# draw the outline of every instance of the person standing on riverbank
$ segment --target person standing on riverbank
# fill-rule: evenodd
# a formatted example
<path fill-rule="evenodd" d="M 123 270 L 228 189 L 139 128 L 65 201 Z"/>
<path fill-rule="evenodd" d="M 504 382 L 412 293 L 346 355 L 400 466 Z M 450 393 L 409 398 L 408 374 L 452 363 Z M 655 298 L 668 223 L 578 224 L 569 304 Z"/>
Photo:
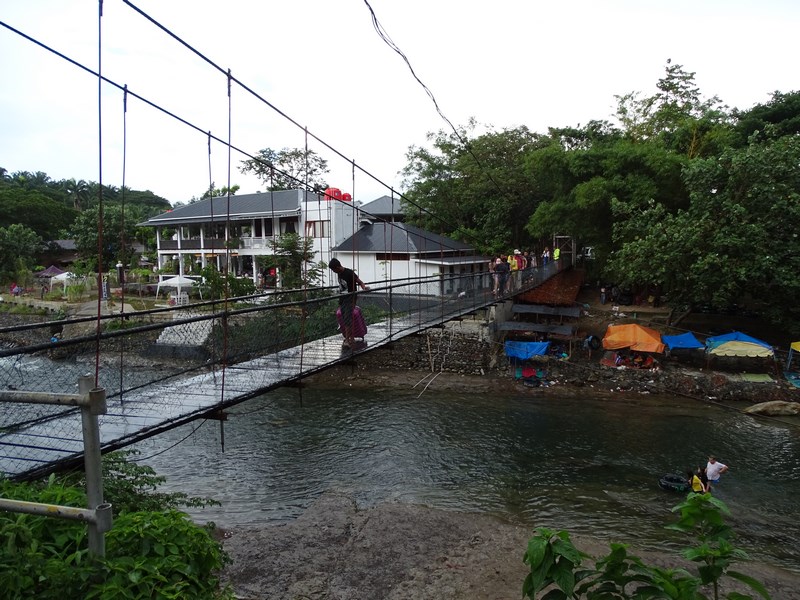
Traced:
<path fill-rule="evenodd" d="M 728 471 L 728 466 L 717 461 L 715 457 L 712 455 L 708 457 L 708 462 L 706 468 L 706 475 L 708 482 L 708 489 L 710 490 L 712 484 L 717 484 L 722 474 Z"/>

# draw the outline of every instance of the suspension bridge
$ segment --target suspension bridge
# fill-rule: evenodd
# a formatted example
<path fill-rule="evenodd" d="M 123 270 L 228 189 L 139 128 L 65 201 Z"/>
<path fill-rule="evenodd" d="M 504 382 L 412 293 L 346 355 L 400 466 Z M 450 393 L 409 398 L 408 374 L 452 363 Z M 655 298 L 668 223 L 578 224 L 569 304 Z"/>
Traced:
<path fill-rule="evenodd" d="M 402 338 L 462 317 L 479 314 L 500 299 L 493 297 L 489 272 L 453 273 L 452 266 L 437 273 L 414 277 L 393 273 L 358 299 L 370 328 L 359 347 L 343 350 L 335 318 L 336 298 L 331 288 L 278 289 L 273 294 L 231 298 L 166 308 L 136 311 L 121 310 L 102 310 L 103 301 L 97 300 L 97 314 L 0 329 L 0 337 L 10 345 L 0 348 L 0 475 L 20 479 L 32 478 L 81 463 L 83 448 L 79 411 L 75 406 L 16 402 L 26 394 L 64 394 L 65 401 L 75 398 L 80 378 L 93 373 L 95 388 L 105 390 L 106 411 L 100 418 L 100 442 L 103 452 L 120 448 L 199 418 L 224 418 L 224 409 Z M 230 206 L 232 155 L 260 165 L 264 171 L 310 193 L 316 190 L 307 174 L 298 178 L 244 149 L 230 124 L 236 115 L 234 99 L 256 103 L 259 110 L 299 133 L 296 147 L 319 152 L 352 174 L 351 190 L 361 189 L 364 179 L 383 188 L 393 205 L 402 197 L 408 210 L 425 211 L 274 105 L 227 69 L 127 0 L 121 0 L 130 18 L 141 19 L 211 69 L 211 76 L 227 90 L 227 136 L 213 136 L 207 123 L 197 123 L 165 107 L 163 102 L 103 75 L 100 59 L 95 70 L 8 23 L 0 22 L 6 33 L 61 61 L 78 79 L 88 76 L 97 81 L 100 156 L 103 152 L 104 99 L 119 95 L 123 128 L 121 143 L 123 218 L 127 151 L 127 119 L 129 110 L 144 118 L 151 113 L 191 132 L 208 151 L 208 190 L 213 190 L 212 145 L 223 150 L 228 189 L 226 203 Z M 210 217 L 210 223 L 225 223 L 225 239 L 212 239 L 209 251 L 224 273 L 233 263 L 230 210 Z M 537 269 L 514 293 L 529 290 L 557 273 L 557 266 Z M 390 266 L 399 259 L 391 253 L 410 255 L 410 249 L 374 248 Z M 321 244 L 316 260 L 330 260 L 336 242 L 332 237 Z M 100 217 L 97 261 L 102 272 L 102 246 L 104 222 Z M 103 53 L 102 31 L 103 13 L 101 2 L 98 18 L 98 55 Z M 285 232 L 285 216 L 271 215 L 276 224 L 275 236 Z M 97 204 L 104 207 L 101 161 Z M 174 242 L 181 251 L 191 245 L 178 234 Z M 386 228 L 401 230 L 397 223 L 378 218 Z M 351 232 L 358 231 L 358 218 L 354 211 Z M 351 257 L 356 258 L 363 248 L 351 247 Z M 126 241 L 121 233 L 117 246 L 124 249 Z M 325 232 L 325 218 L 314 224 Z M 427 214 L 428 219 L 444 221 L 441 216 Z M 149 148 L 158 148 L 158 140 L 150 140 Z M 452 230 L 452 223 L 446 221 L 443 230 Z"/>
<path fill-rule="evenodd" d="M 363 342 L 350 349 L 344 348 L 335 317 L 337 300 L 330 290 L 317 289 L 315 299 L 308 290 L 231 299 L 224 302 L 205 302 L 185 307 L 103 315 L 99 321 L 90 317 L 0 328 L 0 339 L 19 339 L 17 346 L 0 348 L 0 398 L 28 393 L 77 391 L 78 379 L 100 365 L 96 385 L 106 391 L 107 411 L 100 419 L 101 448 L 104 452 L 123 447 L 199 418 L 224 418 L 225 409 L 395 341 L 458 318 L 479 314 L 500 300 L 492 295 L 488 274 L 469 274 L 459 287 L 472 291 L 445 297 L 427 294 L 430 281 L 409 280 L 375 288 L 358 296 L 369 327 Z M 80 416 L 76 407 L 0 402 L 0 474 L 22 480 L 80 464 L 83 450 Z M 558 272 L 553 263 L 532 273 L 514 293 L 531 290 Z M 308 297 L 293 300 L 300 293 Z"/>

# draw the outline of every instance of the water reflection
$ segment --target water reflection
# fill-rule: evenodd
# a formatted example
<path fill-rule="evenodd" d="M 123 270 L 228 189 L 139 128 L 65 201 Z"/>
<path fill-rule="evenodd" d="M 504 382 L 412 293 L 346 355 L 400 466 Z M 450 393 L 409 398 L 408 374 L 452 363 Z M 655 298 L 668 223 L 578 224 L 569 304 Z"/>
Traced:
<path fill-rule="evenodd" d="M 223 508 L 207 509 L 193 516 L 229 526 L 294 518 L 326 489 L 349 492 L 362 506 L 389 500 L 427 504 L 438 508 L 492 513 L 515 522 L 566 529 L 612 539 L 635 539 L 642 546 L 682 545 L 682 539 L 662 528 L 675 520 L 669 510 L 682 498 L 657 488 L 658 475 L 703 464 L 711 452 L 731 467 L 716 492 L 733 510 L 732 522 L 744 546 L 800 571 L 800 512 L 796 500 L 800 487 L 800 430 L 795 426 L 765 421 L 689 400 L 636 395 L 626 400 L 605 401 L 589 397 L 526 396 L 503 398 L 492 395 L 424 392 L 396 390 L 278 391 L 235 407 L 225 427 L 225 453 L 220 451 L 219 425 L 207 423 L 183 443 L 146 462 L 168 477 L 168 488 L 221 499 Z M 182 428 L 138 445 L 144 456 L 155 454 L 186 436 L 190 429 Z"/>

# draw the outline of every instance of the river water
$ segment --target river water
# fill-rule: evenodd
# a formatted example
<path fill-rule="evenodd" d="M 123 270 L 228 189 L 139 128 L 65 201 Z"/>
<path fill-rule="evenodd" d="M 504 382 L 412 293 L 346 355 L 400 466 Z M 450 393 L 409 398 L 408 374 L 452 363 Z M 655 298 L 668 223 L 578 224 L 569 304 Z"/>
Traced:
<path fill-rule="evenodd" d="M 363 507 L 386 501 L 425 504 L 439 509 L 489 513 L 511 522 L 566 530 L 611 541 L 628 540 L 643 548 L 683 547 L 686 539 L 663 528 L 676 520 L 670 510 L 683 496 L 658 489 L 658 476 L 705 464 L 709 452 L 731 468 L 714 492 L 733 511 L 728 521 L 738 534 L 737 543 L 754 557 L 800 571 L 800 420 L 761 420 L 717 406 L 687 399 L 630 394 L 606 400 L 587 394 L 579 398 L 522 391 L 515 397 L 457 392 L 423 392 L 416 390 L 315 390 L 281 389 L 233 408 L 224 428 L 224 453 L 218 422 L 200 422 L 162 434 L 138 445 L 144 462 L 169 479 L 164 490 L 216 498 L 223 505 L 191 512 L 197 520 L 213 520 L 223 527 L 292 520 L 326 490 L 346 492 Z"/>

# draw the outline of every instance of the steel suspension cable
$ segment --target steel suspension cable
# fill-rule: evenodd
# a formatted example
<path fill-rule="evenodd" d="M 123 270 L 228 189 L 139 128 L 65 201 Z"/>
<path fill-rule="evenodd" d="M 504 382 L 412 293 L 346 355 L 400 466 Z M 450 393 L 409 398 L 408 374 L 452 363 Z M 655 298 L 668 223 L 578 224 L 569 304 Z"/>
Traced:
<path fill-rule="evenodd" d="M 118 259 L 121 266 L 118 270 L 118 276 L 121 294 L 120 297 L 121 306 L 120 315 L 120 321 L 121 327 L 124 323 L 125 301 L 125 284 L 124 277 L 126 253 L 125 226 L 125 204 L 126 182 L 127 150 L 127 84 L 123 93 L 123 138 L 122 161 L 121 217 L 122 224 L 120 232 L 120 258 Z M 119 373 L 119 391 L 120 403 L 124 402 L 123 392 L 124 376 L 124 359 L 125 339 L 123 336 L 120 340 Z"/>
<path fill-rule="evenodd" d="M 102 253 L 103 243 L 103 223 L 104 219 L 103 208 L 103 190 L 102 136 L 102 34 L 103 0 L 98 0 L 98 112 L 98 168 L 99 172 L 98 185 L 98 227 L 97 250 L 97 282 L 98 286 L 96 334 L 95 347 L 95 387 L 99 387 L 100 349 L 101 318 L 103 283 L 102 279 L 103 265 L 103 257 Z"/>
<path fill-rule="evenodd" d="M 298 218 L 298 230 L 302 226 L 307 228 L 307 223 L 300 223 L 303 214 L 307 216 L 309 176 L 309 168 L 308 129 L 304 127 L 304 174 L 303 197 L 299 199 L 302 203 L 300 214 Z M 300 266 L 301 276 L 301 285 L 304 304 L 308 301 L 308 272 L 306 262 L 306 244 L 304 235 L 307 231 L 298 231 L 299 248 L 301 252 L 301 262 Z M 307 320 L 308 316 L 306 310 L 302 310 L 300 321 L 300 354 L 299 369 L 302 373 L 305 354 L 305 340 Z"/>
<path fill-rule="evenodd" d="M 123 86 L 60 52 L 52 48 L 4 22 L 0 20 L 0 25 L 79 68 L 109 84 L 122 90 Z M 128 89 L 128 94 L 155 109 L 204 135 L 208 135 L 219 143 L 228 145 L 224 140 L 215 136 L 211 136 L 210 132 L 170 111 L 150 100 Z M 122 1 L 128 5 L 218 70 L 225 73 L 223 69 L 147 15 L 126 0 Z M 243 83 L 232 76 L 231 80 L 264 104 L 296 126 L 302 129 L 301 125 Z M 441 216 L 433 213 L 399 192 L 398 196 L 409 205 L 445 225 L 449 223 Z M 263 165 L 275 167 L 241 148 L 231 145 L 230 147 L 242 155 Z M 309 136 L 345 160 L 350 161 L 346 156 L 309 131 Z M 370 172 L 356 165 L 359 170 L 386 189 L 392 189 L 392 187 Z M 289 173 L 275 169 L 285 176 L 294 181 L 300 182 Z"/>
<path fill-rule="evenodd" d="M 230 77 L 226 70 L 134 4 L 129 0 L 121 0 L 127 5 L 143 17 L 187 49 L 221 73 Z M 234 82 L 247 92 L 299 129 L 306 130 L 308 129 L 237 78 L 233 77 L 229 80 Z M 494 185 L 503 196 L 508 197 L 507 193 L 501 189 L 490 173 L 486 170 L 472 151 L 469 144 L 451 124 L 456 136 L 476 162 L 481 170 Z M 350 162 L 347 156 L 309 130 L 307 134 L 316 141 L 342 159 Z M 352 163 L 358 170 L 387 189 L 392 187 L 370 172 Z M 411 69 L 411 66 L 404 54 L 389 40 L 383 35 L 382 28 L 378 22 L 376 29 L 383 39 L 397 52 L 404 58 Z M 403 196 L 408 203 L 419 208 L 435 219 L 447 224 L 446 220 L 442 217 L 432 213 Z M 421 81 L 417 78 L 418 82 L 427 90 L 441 116 L 449 123 L 449 121 L 439 109 L 434 98 Z M 376 23 L 377 19 L 370 5 L 366 3 Z"/>
<path fill-rule="evenodd" d="M 225 234 L 225 262 L 223 266 L 223 291 L 224 295 L 223 306 L 223 324 L 222 371 L 220 393 L 220 404 L 224 404 L 225 394 L 226 370 L 228 359 L 228 351 L 229 321 L 228 317 L 230 289 L 231 237 L 230 222 L 230 203 L 231 193 L 230 189 L 231 181 L 230 175 L 231 171 L 231 156 L 232 114 L 231 79 L 231 70 L 227 71 L 227 94 L 228 104 L 227 108 L 228 128 L 227 176 Z M 221 439 L 224 451 L 224 435 L 221 429 Z M 223 421 L 220 419 L 220 427 L 223 428 Z M 211 200 L 213 206 L 213 194 Z"/>
<path fill-rule="evenodd" d="M 280 169 L 247 151 L 211 134 L 210 132 L 152 101 L 128 89 L 128 95 L 137 99 L 154 109 L 162 113 L 209 138 L 209 147 L 211 139 L 232 149 L 244 156 L 279 172 L 290 180 L 300 183 L 300 181 L 291 174 Z M 0 20 L 0 25 L 75 66 L 106 83 L 123 91 L 125 86 L 107 78 L 100 73 L 86 66 Z M 447 223 L 443 217 L 432 213 L 428 210 L 399 192 L 397 192 L 399 197 L 411 206 L 426 214 L 430 217 L 444 224 Z M 252 94 L 263 103 L 294 124 L 300 127 L 298 123 L 287 116 L 281 111 L 233 77 L 233 81 Z M 350 162 L 344 155 L 316 136 L 310 131 L 309 136 L 316 140 L 342 158 Z M 393 188 L 371 173 L 355 165 L 360 171 L 387 189 Z M 207 61 L 199 52 L 192 50 Z"/>

